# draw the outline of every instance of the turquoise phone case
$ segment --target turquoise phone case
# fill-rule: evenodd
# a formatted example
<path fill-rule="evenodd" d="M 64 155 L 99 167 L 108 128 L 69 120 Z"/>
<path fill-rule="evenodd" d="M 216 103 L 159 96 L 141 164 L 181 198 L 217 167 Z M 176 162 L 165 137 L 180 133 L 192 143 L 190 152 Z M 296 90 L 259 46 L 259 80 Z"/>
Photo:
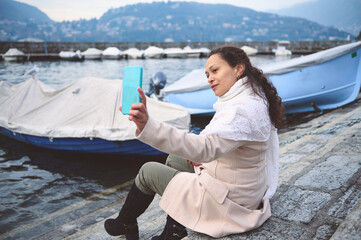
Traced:
<path fill-rule="evenodd" d="M 132 105 L 135 103 L 140 103 L 141 99 L 139 93 L 137 89 L 138 87 L 142 87 L 142 67 L 140 66 L 128 66 L 130 67 L 125 67 L 123 70 L 123 77 L 122 98 L 122 110 L 121 112 L 126 115 L 128 115 Z"/>

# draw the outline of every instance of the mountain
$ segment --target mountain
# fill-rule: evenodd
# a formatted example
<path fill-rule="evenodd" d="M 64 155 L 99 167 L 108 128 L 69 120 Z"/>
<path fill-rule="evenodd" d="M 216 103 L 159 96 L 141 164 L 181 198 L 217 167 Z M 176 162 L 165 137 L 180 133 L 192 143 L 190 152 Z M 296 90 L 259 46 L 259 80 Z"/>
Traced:
<path fill-rule="evenodd" d="M 46 31 L 54 22 L 44 13 L 37 8 L 27 4 L 18 2 L 11 0 L 0 0 L 0 41 L 15 41 L 26 38 L 46 39 Z"/>
<path fill-rule="evenodd" d="M 316 0 L 308 2 L 297 4 L 291 7 L 272 11 L 274 13 L 279 14 L 284 16 L 301 17 L 318 23 L 327 26 L 332 26 L 337 28 L 343 31 L 346 31 L 354 35 L 358 35 L 361 30 L 361 0 Z"/>
<path fill-rule="evenodd" d="M 0 0 L 0 19 L 4 19 L 16 21 L 23 21 L 41 23 L 49 23 L 53 21 L 44 13 L 37 8 L 28 4 L 23 3 L 11 0 Z"/>
<path fill-rule="evenodd" d="M 307 39 L 322 40 L 329 40 L 330 37 L 345 39 L 348 35 L 334 28 L 322 26 L 313 22 L 298 18 L 288 17 L 284 17 L 274 14 L 259 12 L 246 8 L 236 7 L 231 5 L 221 4 L 205 4 L 193 2 L 154 2 L 150 4 L 137 4 L 109 10 L 99 19 L 98 30 L 103 31 L 102 36 L 114 40 L 119 39 L 123 41 L 129 41 L 129 39 L 141 39 L 141 41 L 163 41 L 166 39 L 172 39 L 178 41 L 262 41 L 282 39 L 289 40 L 303 40 Z"/>
<path fill-rule="evenodd" d="M 246 8 L 237 7 L 225 4 L 207 4 L 192 2 L 164 2 L 142 3 L 109 9 L 100 19 L 56 22 L 35 19 L 39 10 L 35 8 L 28 9 L 28 5 L 9 0 L 0 0 L 1 10 L 4 3 L 15 3 L 22 7 L 13 10 L 11 16 L 1 15 L 0 20 L 0 41 L 14 41 L 24 38 L 38 38 L 48 41 L 118 41 L 135 42 L 192 41 L 257 41 L 288 40 L 292 41 L 311 40 L 323 41 L 332 40 L 345 40 L 349 34 L 332 27 L 323 26 L 315 22 L 299 18 L 282 16 L 272 13 L 259 12 Z M 34 16 L 32 19 L 21 17 L 26 8 L 27 16 Z"/>

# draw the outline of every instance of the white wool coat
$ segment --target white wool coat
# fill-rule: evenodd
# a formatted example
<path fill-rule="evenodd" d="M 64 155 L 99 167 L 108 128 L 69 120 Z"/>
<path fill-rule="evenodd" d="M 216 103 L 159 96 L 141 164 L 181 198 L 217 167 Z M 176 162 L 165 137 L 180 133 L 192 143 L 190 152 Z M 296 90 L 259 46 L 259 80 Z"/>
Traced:
<path fill-rule="evenodd" d="M 137 138 L 141 141 L 150 145 L 162 151 L 203 164 L 195 167 L 195 173 L 189 173 L 183 172 L 176 175 L 169 183 L 160 201 L 161 208 L 177 221 L 188 228 L 215 237 L 219 237 L 244 232 L 259 227 L 271 216 L 271 209 L 269 199 L 261 200 L 267 191 L 266 174 L 266 153 L 269 147 L 275 145 L 269 143 L 275 138 L 269 137 L 273 133 L 269 133 L 266 141 L 248 141 L 244 140 L 238 141 L 223 138 L 216 134 L 202 134 L 198 135 L 180 130 L 149 117 L 147 124 L 141 133 L 137 133 Z M 258 104 L 268 114 L 267 106 L 258 99 L 251 104 Z M 248 91 L 239 93 L 251 99 L 258 97 Z M 247 104 L 245 103 L 245 109 L 252 109 Z M 278 148 L 273 150 L 278 152 Z"/>

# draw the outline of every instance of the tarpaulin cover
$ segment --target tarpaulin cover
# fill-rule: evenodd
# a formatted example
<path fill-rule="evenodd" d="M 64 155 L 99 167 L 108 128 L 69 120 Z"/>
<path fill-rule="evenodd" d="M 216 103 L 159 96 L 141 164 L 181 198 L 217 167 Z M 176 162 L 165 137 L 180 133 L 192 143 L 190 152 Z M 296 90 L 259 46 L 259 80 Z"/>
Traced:
<path fill-rule="evenodd" d="M 0 81 L 0 126 L 17 133 L 39 136 L 57 138 L 71 137 L 78 138 L 101 138 L 109 140 L 129 140 L 135 138 L 135 124 L 128 120 L 128 116 L 122 115 L 118 108 L 121 104 L 121 94 L 122 80 L 113 80 L 90 77 L 85 77 L 59 90 L 55 90 L 38 80 L 33 78 L 18 84 L 14 84 L 4 81 Z M 190 123 L 190 115 L 186 109 L 177 105 L 161 102 L 153 99 L 147 98 L 147 105 L 149 114 L 161 121 L 165 122 L 178 128 L 188 130 Z"/>

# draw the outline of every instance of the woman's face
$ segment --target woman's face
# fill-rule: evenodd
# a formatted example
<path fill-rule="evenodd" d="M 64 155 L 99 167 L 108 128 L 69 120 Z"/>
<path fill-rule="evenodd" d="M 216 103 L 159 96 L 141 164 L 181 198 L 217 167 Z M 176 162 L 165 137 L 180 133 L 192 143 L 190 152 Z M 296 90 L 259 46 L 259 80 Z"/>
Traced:
<path fill-rule="evenodd" d="M 219 54 L 214 54 L 208 58 L 205 68 L 205 73 L 208 79 L 208 83 L 209 83 L 216 96 L 221 96 L 225 94 L 234 84 L 238 78 L 241 74 L 239 70 L 240 66 L 232 67 L 224 60 L 220 56 Z M 241 67 L 244 69 L 242 65 Z"/>

